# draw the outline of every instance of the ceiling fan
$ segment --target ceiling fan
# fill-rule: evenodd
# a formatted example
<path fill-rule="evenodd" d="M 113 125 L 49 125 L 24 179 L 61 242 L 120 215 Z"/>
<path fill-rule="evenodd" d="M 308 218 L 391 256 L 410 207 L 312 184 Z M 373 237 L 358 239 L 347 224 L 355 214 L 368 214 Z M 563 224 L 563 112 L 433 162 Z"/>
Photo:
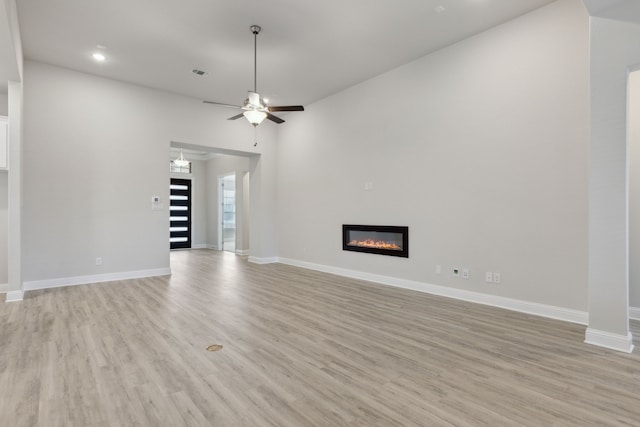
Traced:
<path fill-rule="evenodd" d="M 266 118 L 278 124 L 283 123 L 284 120 L 272 114 L 272 112 L 299 111 L 304 111 L 304 107 L 300 105 L 292 106 L 274 106 L 268 105 L 264 98 L 263 99 L 257 91 L 257 35 L 261 32 L 261 27 L 257 25 L 253 25 L 249 28 L 254 35 L 254 87 L 253 91 L 248 91 L 248 96 L 245 100 L 242 106 L 228 104 L 211 101 L 202 101 L 206 103 L 245 110 L 244 112 L 228 118 L 228 120 L 235 120 L 244 116 L 255 127 L 259 125 Z"/>

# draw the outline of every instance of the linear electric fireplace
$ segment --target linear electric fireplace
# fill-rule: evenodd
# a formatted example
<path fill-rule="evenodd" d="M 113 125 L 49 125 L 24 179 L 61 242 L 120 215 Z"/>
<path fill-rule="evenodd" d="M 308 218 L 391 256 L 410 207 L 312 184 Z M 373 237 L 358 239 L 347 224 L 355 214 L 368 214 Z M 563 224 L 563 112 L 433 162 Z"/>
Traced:
<path fill-rule="evenodd" d="M 370 253 L 408 258 L 408 227 L 402 226 L 382 226 L 360 225 L 343 225 L 343 250 Z"/>

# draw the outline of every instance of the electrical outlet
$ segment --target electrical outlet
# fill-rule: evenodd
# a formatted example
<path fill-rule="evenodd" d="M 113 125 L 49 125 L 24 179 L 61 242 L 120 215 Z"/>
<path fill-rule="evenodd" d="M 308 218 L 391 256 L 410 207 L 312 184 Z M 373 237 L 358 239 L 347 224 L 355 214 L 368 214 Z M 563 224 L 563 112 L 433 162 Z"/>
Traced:
<path fill-rule="evenodd" d="M 102 265 L 102 259 L 101 257 L 97 257 L 96 260 L 96 265 Z"/>
<path fill-rule="evenodd" d="M 493 275 L 493 282 L 497 284 L 500 284 L 501 282 L 501 273 L 494 272 Z"/>
<path fill-rule="evenodd" d="M 469 279 L 469 269 L 467 268 L 463 268 L 462 271 L 462 277 L 465 279 Z"/>
<path fill-rule="evenodd" d="M 485 275 L 485 281 L 488 283 L 493 283 L 493 273 L 491 272 L 486 272 Z"/>
<path fill-rule="evenodd" d="M 441 265 L 436 265 L 435 269 L 435 273 L 437 274 L 441 274 Z"/>

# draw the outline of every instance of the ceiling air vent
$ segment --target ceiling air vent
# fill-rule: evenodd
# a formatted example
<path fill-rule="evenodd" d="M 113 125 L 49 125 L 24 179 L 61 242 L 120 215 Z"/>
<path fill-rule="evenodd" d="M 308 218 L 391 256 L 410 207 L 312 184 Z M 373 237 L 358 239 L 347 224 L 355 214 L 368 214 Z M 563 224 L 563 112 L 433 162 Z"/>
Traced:
<path fill-rule="evenodd" d="M 194 69 L 193 68 L 192 73 L 199 76 L 205 76 L 207 73 L 204 71 L 196 69 Z"/>

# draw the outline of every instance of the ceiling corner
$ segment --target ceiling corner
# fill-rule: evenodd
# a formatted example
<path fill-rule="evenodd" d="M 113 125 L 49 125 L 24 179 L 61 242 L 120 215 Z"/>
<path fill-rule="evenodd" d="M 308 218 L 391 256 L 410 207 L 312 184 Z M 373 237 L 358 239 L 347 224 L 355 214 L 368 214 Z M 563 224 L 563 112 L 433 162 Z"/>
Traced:
<path fill-rule="evenodd" d="M 640 24 L 640 1 L 636 0 L 582 0 L 590 16 L 617 20 L 636 23 Z"/>

